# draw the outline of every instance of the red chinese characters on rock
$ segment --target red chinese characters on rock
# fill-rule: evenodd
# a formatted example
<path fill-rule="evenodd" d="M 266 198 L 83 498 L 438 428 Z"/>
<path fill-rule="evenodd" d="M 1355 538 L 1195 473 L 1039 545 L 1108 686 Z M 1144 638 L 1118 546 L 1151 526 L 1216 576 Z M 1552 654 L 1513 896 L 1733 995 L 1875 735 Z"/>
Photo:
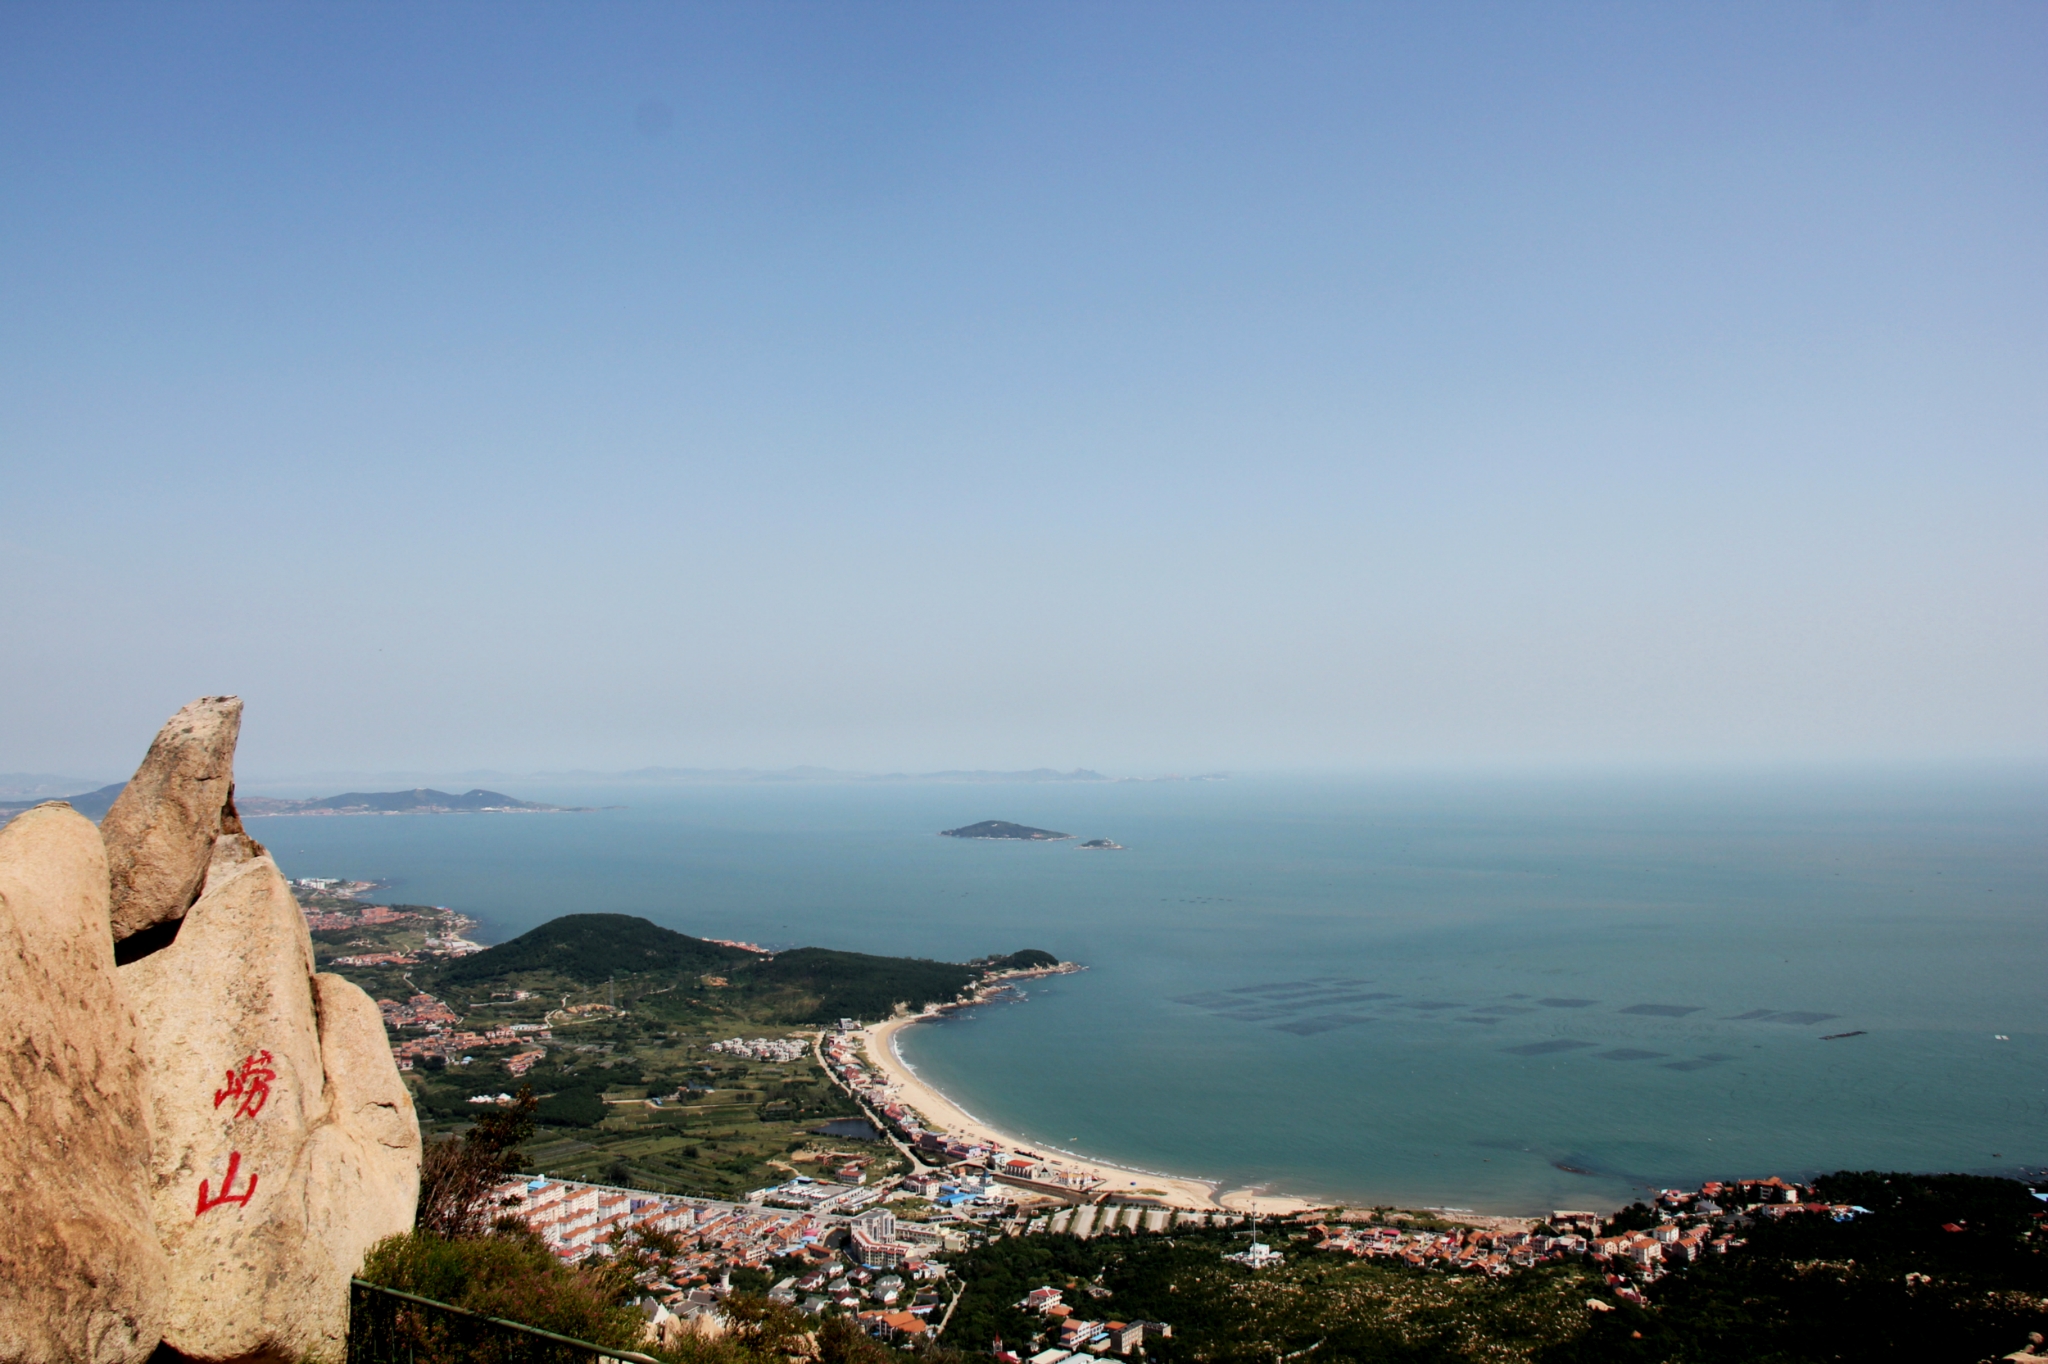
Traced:
<path fill-rule="evenodd" d="M 232 1151 L 229 1156 L 226 1172 L 222 1180 L 219 1194 L 210 1196 L 210 1184 L 208 1180 L 202 1179 L 199 1189 L 195 1218 L 220 1205 L 230 1203 L 245 1206 L 253 1195 L 257 1184 L 257 1175 L 253 1172 L 249 1173 L 244 1190 L 239 1195 L 230 1191 L 239 1169 L 240 1151 Z"/>
<path fill-rule="evenodd" d="M 214 1106 L 217 1110 L 225 1100 L 236 1097 L 239 1101 L 232 1116 L 253 1118 L 260 1112 L 269 1096 L 271 1083 L 277 1078 L 271 1053 L 264 1049 L 247 1055 L 237 1067 L 225 1072 L 226 1086 L 214 1093 Z"/>
<path fill-rule="evenodd" d="M 260 1049 L 246 1056 L 233 1068 L 225 1072 L 225 1086 L 215 1091 L 213 1103 L 216 1111 L 230 1099 L 237 1101 L 229 1115 L 229 1121 L 256 1118 L 267 1102 L 272 1084 L 277 1078 L 273 1056 L 267 1049 Z M 233 1186 L 239 1172 L 241 1156 L 239 1150 L 231 1150 L 218 1193 L 213 1191 L 210 1180 L 202 1179 L 199 1187 L 195 1218 L 223 1204 L 247 1205 L 255 1192 L 258 1176 L 251 1170 L 241 1193 L 233 1192 Z"/>

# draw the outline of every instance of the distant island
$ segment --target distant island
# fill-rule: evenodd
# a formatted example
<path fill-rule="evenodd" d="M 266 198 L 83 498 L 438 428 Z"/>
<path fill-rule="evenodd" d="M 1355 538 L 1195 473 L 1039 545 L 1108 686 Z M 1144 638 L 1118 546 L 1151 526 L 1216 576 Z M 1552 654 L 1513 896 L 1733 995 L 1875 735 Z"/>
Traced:
<path fill-rule="evenodd" d="M 940 832 L 942 836 L 967 839 L 991 839 L 1037 841 L 1056 841 L 1072 838 L 1070 834 L 1025 826 L 1007 821 L 986 820 L 978 823 Z"/>
<path fill-rule="evenodd" d="M 1077 845 L 1083 849 L 1108 850 L 1125 850 L 1124 846 L 1108 839 L 1102 838 L 1096 838 Z"/>
<path fill-rule="evenodd" d="M 589 807 L 562 807 L 520 800 L 498 792 L 476 789 L 458 795 L 427 788 L 395 792 L 353 792 L 320 799 L 292 800 L 253 796 L 237 797 L 237 812 L 245 816 L 290 816 L 482 813 L 560 813 Z"/>

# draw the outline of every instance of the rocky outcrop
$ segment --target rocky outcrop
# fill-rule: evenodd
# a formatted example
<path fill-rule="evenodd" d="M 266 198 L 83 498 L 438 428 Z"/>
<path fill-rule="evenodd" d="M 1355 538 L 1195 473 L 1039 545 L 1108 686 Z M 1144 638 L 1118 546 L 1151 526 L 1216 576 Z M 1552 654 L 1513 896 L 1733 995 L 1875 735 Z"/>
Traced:
<path fill-rule="evenodd" d="M 324 1253 L 309 1237 L 300 1166 L 311 1133 L 326 1115 L 327 1102 L 313 998 L 313 961 L 302 919 L 274 863 L 224 834 L 223 877 L 209 880 L 171 945 L 119 969 L 139 1015 L 155 1136 L 152 1170 L 155 1222 L 170 1265 L 166 1343 L 187 1356 L 217 1360 L 264 1354 L 290 1358 L 312 1351 L 320 1333 L 306 1331 L 309 1301 L 320 1296 Z"/>
<path fill-rule="evenodd" d="M 217 838 L 224 832 L 239 833 L 242 828 L 232 809 L 233 761 L 243 707 L 237 696 L 202 697 L 180 710 L 158 733 L 142 763 L 101 822 L 110 878 L 113 938 L 118 942 L 141 930 L 181 919 L 199 896 Z"/>
<path fill-rule="evenodd" d="M 5 1079 L 0 1088 L 0 1203 L 7 1223 L 0 1233 L 0 1359 L 124 1364 L 147 1359 L 160 1338 L 165 1316 L 166 1263 L 154 1227 L 148 1171 L 152 1149 L 136 1021 L 117 979 L 110 928 L 107 865 L 99 834 L 90 821 L 61 803 L 31 809 L 0 831 L 0 1033 Z"/>
<path fill-rule="evenodd" d="M 420 1179 L 422 1139 L 411 1097 L 393 1063 L 382 1017 L 374 1001 L 363 990 L 339 976 L 324 973 L 315 977 L 321 1052 L 328 1105 L 328 1123 L 316 1131 L 306 1159 L 305 1197 L 310 1227 L 334 1263 L 339 1292 L 334 1299 L 338 1311 L 348 1277 L 357 1271 L 370 1248 L 382 1238 L 408 1230 L 413 1224 Z"/>
<path fill-rule="evenodd" d="M 244 832 L 232 806 L 232 762 L 242 706 L 233 696 L 196 700 L 166 725 L 99 828 L 60 802 L 34 808 L 0 831 L 0 1032 L 7 1048 L 0 1104 L 0 1364 L 142 1364 L 160 1344 L 189 1360 L 263 1364 L 342 1359 L 350 1279 L 374 1242 L 412 1225 L 422 1146 L 375 1004 L 345 979 L 317 974 L 304 917 L 269 854 Z"/>
<path fill-rule="evenodd" d="M 373 1241 L 411 1225 L 420 1145 L 409 1099 L 392 1063 L 376 1008 L 360 990 L 337 978 L 317 976 L 302 916 L 273 860 L 244 834 L 219 838 L 203 892 L 170 945 L 120 969 L 140 1019 L 156 1134 L 153 1164 L 155 1222 L 170 1265 L 165 1343 L 193 1359 L 340 1357 L 349 1278 Z"/>

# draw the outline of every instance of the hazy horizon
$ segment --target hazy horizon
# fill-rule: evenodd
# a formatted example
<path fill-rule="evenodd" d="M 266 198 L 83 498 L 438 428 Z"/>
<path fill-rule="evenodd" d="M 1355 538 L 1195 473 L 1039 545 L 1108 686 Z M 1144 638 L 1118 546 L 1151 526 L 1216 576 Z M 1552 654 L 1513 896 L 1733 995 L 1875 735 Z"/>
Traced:
<path fill-rule="evenodd" d="M 1109 773 L 1507 767 L 2041 763 L 2048 751 L 2048 171 L 2048 8 L 2026 4 L 1487 5 L 265 6 L 0 8 L 0 639 L 0 770 L 125 775 L 164 718 L 197 694 L 242 694 L 246 781 L 302 774 L 820 766 L 867 771 L 1091 767 Z"/>
<path fill-rule="evenodd" d="M 764 789 L 827 785 L 866 786 L 877 790 L 922 785 L 1020 793 L 1064 786 L 1110 787 L 1219 781 L 1258 784 L 1405 786 L 1428 790 L 1533 787 L 1715 790 L 1733 783 L 1757 793 L 1865 782 L 1931 791 L 1959 782 L 1986 787 L 2048 786 L 2048 761 L 2027 758 L 2002 761 L 1912 761 L 1904 760 L 1733 762 L 1620 761 L 1598 762 L 1444 762 L 1349 766 L 1094 772 L 1082 778 L 1049 769 L 843 769 L 818 766 L 705 768 L 657 764 L 633 769 L 506 770 L 501 768 L 292 771 L 237 770 L 237 788 L 242 794 L 301 799 L 364 791 L 437 788 L 453 792 L 480 786 L 544 803 L 574 803 L 610 795 L 626 798 L 718 786 Z M 0 802 L 78 796 L 125 780 L 125 774 L 0 772 Z M 991 808 L 1008 797 L 990 796 Z"/>

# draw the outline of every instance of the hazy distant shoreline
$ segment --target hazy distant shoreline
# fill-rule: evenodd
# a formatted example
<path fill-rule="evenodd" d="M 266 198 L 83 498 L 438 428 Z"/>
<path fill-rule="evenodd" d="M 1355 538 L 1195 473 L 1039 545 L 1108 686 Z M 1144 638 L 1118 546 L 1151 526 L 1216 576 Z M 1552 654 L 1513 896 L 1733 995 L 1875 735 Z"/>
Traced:
<path fill-rule="evenodd" d="M 621 771 L 574 770 L 515 773 L 496 770 L 418 772 L 337 772 L 267 778 L 242 784 L 284 789 L 383 784 L 423 785 L 438 782 L 457 784 L 680 785 L 909 784 L 1094 784 L 1107 785 L 1227 781 L 1228 772 L 1114 776 L 1083 768 L 1064 771 L 1049 768 L 1009 771 L 985 770 L 947 770 L 915 773 L 854 771 L 814 766 L 798 766 L 784 769 L 710 769 L 651 767 Z"/>

